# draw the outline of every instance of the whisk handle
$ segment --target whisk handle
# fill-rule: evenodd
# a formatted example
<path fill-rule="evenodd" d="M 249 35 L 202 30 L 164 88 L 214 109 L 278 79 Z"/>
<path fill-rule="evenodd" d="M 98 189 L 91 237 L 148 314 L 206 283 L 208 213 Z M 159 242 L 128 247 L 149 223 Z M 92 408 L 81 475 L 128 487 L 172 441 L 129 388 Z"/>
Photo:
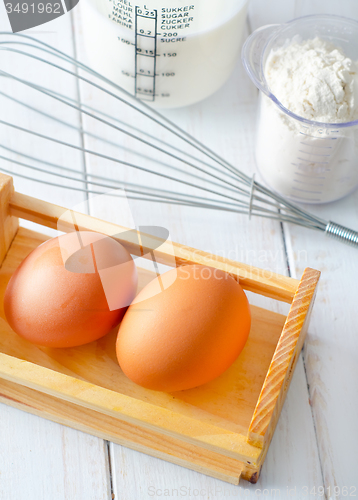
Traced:
<path fill-rule="evenodd" d="M 330 220 L 327 225 L 325 230 L 326 234 L 334 238 L 358 248 L 358 232 L 350 229 L 346 227 L 335 223 Z"/>

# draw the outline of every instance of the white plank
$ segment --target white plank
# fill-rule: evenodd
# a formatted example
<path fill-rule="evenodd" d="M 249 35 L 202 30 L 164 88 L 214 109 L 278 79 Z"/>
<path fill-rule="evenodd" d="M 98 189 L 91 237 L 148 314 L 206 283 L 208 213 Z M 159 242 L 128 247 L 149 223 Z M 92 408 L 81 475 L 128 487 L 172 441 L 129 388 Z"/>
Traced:
<path fill-rule="evenodd" d="M 15 152 L 19 152 L 66 167 L 70 167 L 81 173 L 84 167 L 82 153 L 14 129 L 5 125 L 0 125 L 0 144 L 11 148 L 15 153 L 9 152 L 0 147 L 0 154 L 5 157 L 45 169 L 52 170 L 47 165 L 28 159 Z M 0 55 L 0 65 L 2 70 L 21 78 L 65 94 L 72 98 L 77 98 L 77 89 L 75 79 L 31 58 L 1 50 Z M 83 182 L 64 181 L 58 177 L 34 171 L 6 160 L 0 159 L 1 168 L 15 173 L 14 181 L 16 190 L 30 195 L 68 207 L 84 199 L 84 194 L 72 190 L 59 188 L 21 178 L 16 173 L 57 184 L 83 188 Z M 1 119 L 29 130 L 38 132 L 77 145 L 81 145 L 81 137 L 79 133 L 10 100 L 0 95 Z M 79 122 L 78 112 L 18 82 L 1 77 L 1 91 L 37 109 L 78 126 Z M 53 21 L 48 25 L 26 31 L 28 35 L 32 35 L 42 41 L 50 44 L 73 56 L 71 16 L 65 15 Z M 9 30 L 6 13 L 1 12 L 0 29 Z M 38 226 L 24 221 L 23 225 L 39 231 Z M 49 60 L 47 55 L 39 51 L 31 52 Z M 55 235 L 54 231 L 44 228 L 43 232 Z M 10 38 L 1 34 L 0 41 Z M 18 45 L 17 50 L 30 51 Z M 59 171 L 53 168 L 54 173 Z"/>
<path fill-rule="evenodd" d="M 55 500 L 108 500 L 110 496 L 110 489 L 108 475 L 107 447 L 104 441 L 97 438 L 49 421 L 2 404 L 0 404 L 0 469 L 1 473 L 0 490 L 0 499 L 5 500 L 12 500 L 16 498 L 25 498 L 29 500 L 40 500 L 48 498 Z"/>
<path fill-rule="evenodd" d="M 271 24 L 277 24 L 285 22 L 294 18 L 295 16 L 295 0 L 279 0 L 268 2 L 264 0 L 251 0 L 249 4 L 248 16 L 251 30 L 253 31 L 264 25 Z"/>
<path fill-rule="evenodd" d="M 289 252 L 291 269 L 298 277 L 306 265 L 322 270 L 322 276 L 313 316 L 304 349 L 304 357 L 321 464 L 327 497 L 338 498 L 351 495 L 357 495 L 357 460 L 354 452 L 358 443 L 358 431 L 356 415 L 358 407 L 357 384 L 357 367 L 355 361 L 358 349 L 356 300 L 357 294 L 357 263 L 356 250 L 327 238 L 322 234 L 315 233 L 295 226 L 285 227 L 286 241 Z M 250 14 L 251 24 L 254 29 L 269 22 L 283 22 L 292 17 L 320 13 L 336 14 L 358 19 L 358 3 L 353 0 L 347 0 L 342 2 L 314 0 L 297 0 L 293 2 L 276 2 L 273 6 L 259 0 L 252 0 Z M 358 197 L 357 192 L 344 200 L 321 207 L 307 206 L 306 208 L 324 218 L 358 229 Z M 281 16 L 276 15 L 281 8 Z M 292 12 L 286 12 L 290 6 Z M 302 258 L 297 261 L 297 254 Z"/>
<path fill-rule="evenodd" d="M 251 29 L 254 30 L 262 26 L 269 24 L 280 24 L 291 20 L 297 17 L 316 14 L 332 14 L 358 19 L 358 3 L 354 0 L 344 0 L 340 3 L 335 0 L 277 0 L 269 2 L 265 0 L 251 0 L 249 6 L 249 17 Z"/>
<path fill-rule="evenodd" d="M 247 218 L 237 215 L 181 207 L 131 202 L 132 215 L 137 225 L 161 225 L 169 229 L 173 239 L 192 246 L 257 265 L 268 271 L 287 273 L 286 258 L 282 241 L 280 225 L 274 222 L 254 219 L 250 222 Z M 253 143 L 255 116 L 256 92 L 238 63 L 234 73 L 226 85 L 206 101 L 184 109 L 166 111 L 165 115 L 243 170 L 249 173 L 254 170 Z M 282 498 L 291 498 L 285 487 L 321 486 L 322 481 L 303 365 L 299 359 L 297 371 L 268 456 L 257 488 L 273 488 L 278 483 L 282 491 Z M 232 495 L 239 490 L 226 484 L 126 449 L 119 446 L 112 446 L 114 492 L 122 499 L 150 498 L 149 486 L 174 488 L 180 486 L 203 487 L 207 492 L 211 488 L 229 488 Z M 105 162 L 87 156 L 87 169 L 96 173 L 106 171 L 109 175 L 118 176 L 118 170 Z M 111 102 L 104 96 L 100 97 L 84 86 L 80 86 L 84 102 L 98 102 L 104 110 L 111 110 Z M 97 201 L 91 203 L 91 214 L 105 216 L 121 223 L 120 214 L 116 214 L 107 206 Z M 287 306 L 252 295 L 249 300 L 283 312 L 287 311 Z M 76 39 L 79 58 L 88 63 L 82 41 L 79 35 Z M 103 127 L 85 119 L 85 126 L 98 133 L 103 132 Z M 80 12 L 75 11 L 76 34 L 81 35 Z M 138 180 L 139 175 L 131 174 L 128 169 L 120 173 L 127 179 Z M 255 498 L 255 487 L 243 483 L 242 488 L 249 488 L 251 496 Z M 133 121 L 133 113 L 127 110 L 121 116 Z M 120 141 L 119 135 L 108 131 L 109 137 Z M 86 144 L 97 145 L 87 138 Z M 266 498 L 275 498 L 274 492 Z"/>
<path fill-rule="evenodd" d="M 321 13 L 343 16 L 355 19 L 358 19 L 358 3 L 354 0 L 345 0 L 341 2 L 337 2 L 336 0 L 295 0 L 295 4 L 294 17 L 316 14 L 323 14 Z"/>
<path fill-rule="evenodd" d="M 292 380 L 291 386 L 259 480 L 255 485 L 242 480 L 238 487 L 142 454 L 111 443 L 112 466 L 114 491 L 120 493 L 121 500 L 130 500 L 135 499 L 148 500 L 162 496 L 170 498 L 176 495 L 189 498 L 205 498 L 209 500 L 236 498 L 247 498 L 254 499 L 262 496 L 268 499 L 280 498 L 284 499 L 309 497 L 305 492 L 322 486 L 320 466 L 317 456 L 315 437 L 308 402 L 302 362 L 299 362 Z"/>
<path fill-rule="evenodd" d="M 316 304 L 304 352 L 310 395 L 326 489 L 337 487 L 337 492 L 344 487 L 354 488 L 358 486 L 356 450 L 358 443 L 358 424 L 356 416 L 358 408 L 357 379 L 358 373 L 356 359 L 358 353 L 356 300 L 358 293 L 357 275 L 358 269 L 357 250 L 330 239 L 323 234 L 313 234 L 300 228 L 289 228 L 291 266 L 299 275 L 305 263 L 295 261 L 294 256 L 301 249 L 306 251 L 306 265 L 320 269 L 322 273 Z M 310 207 L 311 211 L 324 218 L 334 220 L 358 230 L 358 196 L 357 192 L 343 201 L 320 207 Z"/>
<path fill-rule="evenodd" d="M 0 404 L 0 498 L 6 500 L 17 498 L 25 498 L 32 500 L 51 498 L 55 500 L 71 499 L 96 500 L 109 498 L 110 494 L 106 445 L 104 441 Z M 0 143 L 10 147 L 17 148 L 28 154 L 71 166 L 81 172 L 83 167 L 81 155 L 75 152 L 61 150 L 56 146 L 38 142 L 26 136 L 2 127 Z M 80 136 L 66 130 L 27 111 L 1 97 L 1 119 L 8 120 L 26 127 L 36 129 L 80 143 Z M 15 177 L 15 185 L 17 190 L 33 196 L 51 201 L 70 208 L 83 199 L 83 195 L 72 191 L 47 186 Z M 47 25 L 30 31 L 40 39 L 70 53 L 73 53 L 72 29 L 70 16 L 64 16 Z M 15 67 L 15 56 L 12 65 L 5 65 L 6 54 L 0 50 L 0 66 L 3 71 L 11 69 L 22 72 L 25 77 L 38 77 L 38 83 L 69 92 L 72 97 L 76 97 L 76 85 L 65 86 L 67 81 L 55 80 L 53 74 L 45 68 L 36 75 L 27 60 L 23 59 L 23 68 Z M 56 113 L 60 117 L 78 123 L 78 114 L 54 105 L 47 110 Z M 26 99 L 30 96 L 25 92 L 17 93 L 11 81 L 1 78 L 1 91 L 13 92 L 14 97 Z M 0 166 L 15 172 L 32 173 L 1 159 Z M 0 29 L 10 30 L 2 2 L 0 8 Z M 42 105 L 41 97 L 31 96 L 31 105 Z M 35 225 L 24 223 L 27 227 L 46 232 L 46 229 Z M 20 159 L 17 155 L 13 155 L 13 159 Z M 2 149 L 0 154 L 5 154 Z"/>

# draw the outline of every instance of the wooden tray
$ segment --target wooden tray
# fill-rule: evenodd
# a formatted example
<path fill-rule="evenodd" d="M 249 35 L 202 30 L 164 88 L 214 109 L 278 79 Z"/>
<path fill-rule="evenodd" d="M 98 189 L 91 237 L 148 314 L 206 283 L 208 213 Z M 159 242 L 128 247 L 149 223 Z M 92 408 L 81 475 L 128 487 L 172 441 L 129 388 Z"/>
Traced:
<path fill-rule="evenodd" d="M 287 317 L 252 305 L 252 326 L 248 342 L 236 362 L 222 375 L 210 383 L 194 389 L 167 394 L 148 390 L 138 386 L 124 376 L 116 360 L 114 347 L 116 331 L 97 341 L 77 348 L 55 349 L 35 346 L 16 335 L 6 322 L 3 309 L 3 296 L 10 277 L 24 258 L 48 237 L 18 226 L 18 217 L 56 228 L 58 219 L 66 209 L 14 192 L 11 177 L 0 174 L 0 290 L 0 401 L 29 412 L 229 482 L 237 485 L 241 477 L 252 482 L 257 482 L 306 333 L 320 272 L 307 268 L 300 281 L 278 275 L 266 278 L 260 269 L 174 244 L 176 264 L 201 263 L 226 270 L 239 280 L 244 288 L 292 304 Z M 79 229 L 93 230 L 116 237 L 132 254 L 142 255 L 156 247 L 155 238 L 145 237 L 146 246 L 140 245 L 134 231 L 84 215 L 72 212 L 68 220 L 69 228 L 75 219 Z M 141 288 L 156 275 L 148 271 L 139 270 Z M 160 247 L 160 262 L 169 263 L 166 246 Z"/>

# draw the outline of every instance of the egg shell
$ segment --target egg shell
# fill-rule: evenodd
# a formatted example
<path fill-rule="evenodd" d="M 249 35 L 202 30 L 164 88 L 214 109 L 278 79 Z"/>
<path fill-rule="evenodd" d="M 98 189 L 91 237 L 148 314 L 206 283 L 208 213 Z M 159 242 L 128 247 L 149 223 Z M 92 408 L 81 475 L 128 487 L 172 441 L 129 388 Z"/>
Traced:
<path fill-rule="evenodd" d="M 117 358 L 124 373 L 134 382 L 149 389 L 171 392 L 196 387 L 212 380 L 225 371 L 237 358 L 245 345 L 250 331 L 251 321 L 250 307 L 246 295 L 237 281 L 225 272 L 210 267 L 193 265 L 174 269 L 158 277 L 148 284 L 138 295 L 125 314 L 119 329 L 116 345 Z M 157 289 L 161 284 L 163 291 L 156 295 Z M 172 274 L 177 273 L 176 279 Z"/>
<path fill-rule="evenodd" d="M 132 258 L 125 248 L 113 239 L 97 233 L 81 231 L 63 235 L 45 242 L 28 255 L 15 272 L 7 287 L 4 299 L 4 306 L 6 318 L 13 330 L 21 336 L 36 344 L 53 347 L 67 347 L 76 346 L 91 342 L 105 335 L 120 322 L 128 306 L 135 296 L 137 285 L 137 271 Z"/>

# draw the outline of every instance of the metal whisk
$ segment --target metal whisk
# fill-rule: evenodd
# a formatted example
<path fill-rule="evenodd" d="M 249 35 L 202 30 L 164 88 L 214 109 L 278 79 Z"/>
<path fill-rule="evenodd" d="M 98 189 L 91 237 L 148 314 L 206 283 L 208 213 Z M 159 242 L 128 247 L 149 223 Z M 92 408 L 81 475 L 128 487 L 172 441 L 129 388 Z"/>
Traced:
<path fill-rule="evenodd" d="M 358 247 L 358 232 L 315 216 L 273 192 L 228 162 L 169 120 L 122 88 L 70 56 L 47 44 L 28 35 L 0 32 L 0 94 L 11 116 L 14 108 L 26 110 L 20 124 L 0 114 L 0 127 L 13 132 L 15 146 L 9 140 L 4 144 L 0 130 L 0 155 L 2 172 L 61 188 L 79 191 L 89 194 L 109 193 L 113 196 L 123 196 L 117 189 L 122 188 L 130 199 L 219 210 L 267 218 L 299 225 L 324 232 L 330 236 Z M 53 158 L 64 158 L 68 149 L 77 152 L 79 160 L 85 155 L 93 161 L 100 161 L 106 167 L 115 165 L 121 175 L 101 175 L 84 172 Z M 58 91 L 37 80 L 45 68 L 47 72 L 56 72 L 58 80 L 65 80 L 68 92 Z M 78 91 L 89 92 L 93 102 L 99 92 L 111 111 L 78 101 Z M 50 159 L 42 154 L 44 142 L 50 143 L 54 152 Z M 31 62 L 31 72 L 27 63 L 25 75 L 21 73 L 23 58 Z M 136 172 L 135 182 L 131 181 L 130 172 Z M 132 119 L 140 116 L 141 127 Z M 29 149 L 22 150 L 25 143 L 32 145 Z M 86 127 L 85 122 L 92 124 L 91 131 Z M 12 165 L 12 170 L 6 167 L 6 162 Z M 73 116 L 81 125 L 74 124 Z M 11 81 L 11 86 L 1 84 Z M 78 134 L 83 140 L 75 140 Z M 164 179 L 166 187 L 160 187 Z"/>

